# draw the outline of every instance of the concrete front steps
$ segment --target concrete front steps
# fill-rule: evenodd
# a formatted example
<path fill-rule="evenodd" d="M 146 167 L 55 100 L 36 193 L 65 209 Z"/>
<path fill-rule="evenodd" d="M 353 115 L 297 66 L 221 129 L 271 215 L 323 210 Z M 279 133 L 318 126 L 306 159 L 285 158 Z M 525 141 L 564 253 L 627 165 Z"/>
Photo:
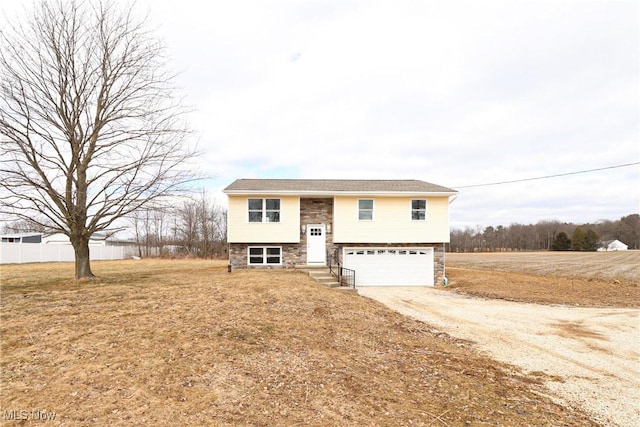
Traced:
<path fill-rule="evenodd" d="M 357 293 L 356 289 L 349 286 L 341 286 L 336 277 L 332 275 L 328 267 L 324 266 L 297 266 L 298 269 L 308 272 L 309 276 L 318 282 L 328 287 L 339 290 L 344 291 L 351 291 Z"/>

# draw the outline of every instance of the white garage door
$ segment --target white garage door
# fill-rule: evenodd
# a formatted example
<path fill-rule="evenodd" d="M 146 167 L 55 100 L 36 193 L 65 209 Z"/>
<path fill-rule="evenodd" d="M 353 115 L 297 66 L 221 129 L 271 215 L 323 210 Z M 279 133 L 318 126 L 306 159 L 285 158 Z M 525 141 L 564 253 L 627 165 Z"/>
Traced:
<path fill-rule="evenodd" d="M 344 267 L 355 270 L 356 286 L 434 286 L 433 248 L 345 248 L 344 253 Z"/>

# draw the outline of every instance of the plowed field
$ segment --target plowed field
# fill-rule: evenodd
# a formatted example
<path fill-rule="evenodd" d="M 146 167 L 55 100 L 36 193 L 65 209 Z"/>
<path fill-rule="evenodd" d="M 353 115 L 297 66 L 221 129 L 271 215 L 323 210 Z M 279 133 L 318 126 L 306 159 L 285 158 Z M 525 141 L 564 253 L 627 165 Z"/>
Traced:
<path fill-rule="evenodd" d="M 447 274 L 451 290 L 484 297 L 517 301 L 595 307 L 640 307 L 640 251 L 622 251 L 618 252 L 545 252 L 477 253 L 453 253 L 446 256 Z"/>

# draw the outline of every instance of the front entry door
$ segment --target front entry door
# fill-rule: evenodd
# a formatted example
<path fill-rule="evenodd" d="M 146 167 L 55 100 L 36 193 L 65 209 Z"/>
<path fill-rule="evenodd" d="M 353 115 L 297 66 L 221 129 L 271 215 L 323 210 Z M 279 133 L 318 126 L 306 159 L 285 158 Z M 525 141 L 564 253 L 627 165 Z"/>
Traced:
<path fill-rule="evenodd" d="M 311 224 L 307 226 L 307 264 L 326 264 L 326 228 L 324 224 Z"/>

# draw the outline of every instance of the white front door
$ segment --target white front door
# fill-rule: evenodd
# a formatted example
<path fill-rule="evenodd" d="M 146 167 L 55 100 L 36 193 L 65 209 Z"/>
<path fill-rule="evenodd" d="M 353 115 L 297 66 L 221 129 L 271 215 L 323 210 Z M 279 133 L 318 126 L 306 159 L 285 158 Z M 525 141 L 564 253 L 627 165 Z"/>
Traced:
<path fill-rule="evenodd" d="M 311 224 L 307 226 L 307 264 L 326 264 L 326 228 L 324 224 Z"/>

